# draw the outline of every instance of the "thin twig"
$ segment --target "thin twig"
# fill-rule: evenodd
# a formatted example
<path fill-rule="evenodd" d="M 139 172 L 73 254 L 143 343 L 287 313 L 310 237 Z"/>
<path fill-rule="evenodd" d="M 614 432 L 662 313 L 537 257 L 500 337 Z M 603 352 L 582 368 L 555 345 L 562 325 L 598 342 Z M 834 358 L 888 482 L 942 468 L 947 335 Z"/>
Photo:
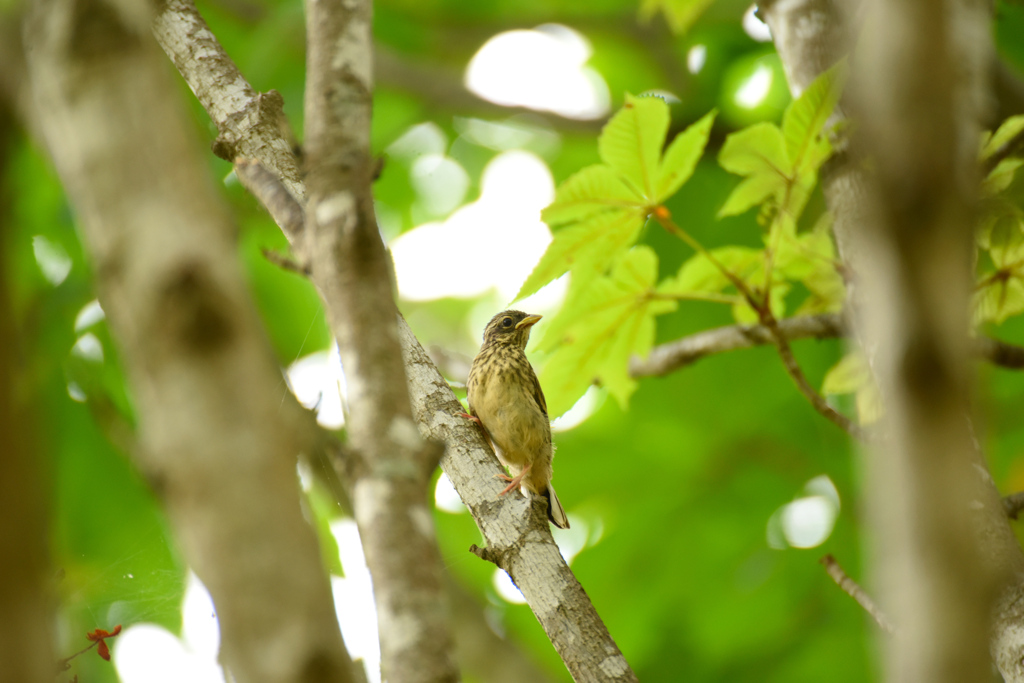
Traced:
<path fill-rule="evenodd" d="M 295 273 L 304 277 L 308 277 L 311 275 L 309 267 L 304 265 L 293 259 L 272 250 L 264 248 L 260 251 L 266 259 L 270 262 L 285 270 Z"/>
<path fill-rule="evenodd" d="M 654 347 L 646 359 L 632 357 L 629 370 L 632 377 L 663 376 L 707 356 L 729 351 L 774 343 L 768 326 L 757 324 L 746 325 L 732 325 L 706 330 Z M 844 338 L 845 328 L 841 314 L 829 313 L 817 315 L 786 318 L 778 321 L 779 332 L 790 341 L 811 338 L 821 339 Z"/>
<path fill-rule="evenodd" d="M 774 343 L 770 328 L 761 324 L 738 324 L 706 330 L 653 347 L 646 360 L 635 357 L 630 361 L 630 377 L 664 376 L 709 355 Z M 829 313 L 785 318 L 777 321 L 780 333 L 789 341 L 811 338 L 819 339 L 846 338 L 846 328 L 841 314 Z M 988 337 L 979 337 L 974 340 L 972 352 L 976 357 L 998 367 L 1014 370 L 1024 369 L 1024 347 Z"/>
<path fill-rule="evenodd" d="M 829 575 L 840 588 L 858 602 L 872 617 L 883 631 L 891 635 L 895 633 L 895 628 L 883 612 L 857 582 L 848 576 L 831 554 L 827 554 L 818 561 L 826 568 Z"/>
<path fill-rule="evenodd" d="M 726 267 L 696 240 L 674 223 L 668 210 L 663 207 L 657 207 L 652 213 L 656 220 L 668 231 L 677 236 L 709 260 L 736 288 L 744 297 L 751 308 L 759 314 L 762 324 L 769 332 L 787 372 L 793 380 L 798 389 L 819 413 L 852 436 L 863 441 L 864 437 L 863 431 L 851 420 L 834 409 L 827 402 L 810 384 L 795 358 L 788 342 L 770 308 L 770 294 L 765 290 L 763 297 L 758 297 L 742 279 Z"/>
<path fill-rule="evenodd" d="M 777 350 L 787 372 L 796 384 L 798 389 L 819 413 L 852 436 L 861 441 L 865 440 L 864 431 L 856 424 L 829 405 L 822 395 L 815 390 L 810 384 L 796 360 L 786 337 L 779 329 L 778 323 L 771 314 L 763 316 L 764 322 L 771 332 Z"/>
<path fill-rule="evenodd" d="M 239 158 L 235 160 L 235 173 L 241 183 L 264 207 L 274 220 L 290 239 L 294 239 L 303 233 L 305 219 L 303 207 L 291 194 L 277 176 L 257 161 L 252 159 Z"/>

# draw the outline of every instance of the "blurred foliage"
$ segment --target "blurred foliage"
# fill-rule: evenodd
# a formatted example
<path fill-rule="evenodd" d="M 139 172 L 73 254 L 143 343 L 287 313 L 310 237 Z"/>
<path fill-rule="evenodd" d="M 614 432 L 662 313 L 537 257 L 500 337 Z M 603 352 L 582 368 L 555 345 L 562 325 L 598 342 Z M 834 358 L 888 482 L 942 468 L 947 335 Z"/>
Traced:
<path fill-rule="evenodd" d="M 556 483 L 583 547 L 572 566 L 641 681 L 872 681 L 872 627 L 860 608 L 828 579 L 816 559 L 831 551 L 855 579 L 861 577 L 858 459 L 843 434 L 817 414 L 798 393 L 772 349 L 761 348 L 710 358 L 660 379 L 606 378 L 597 412 L 577 428 L 557 434 Z M 607 81 L 614 111 L 629 102 L 653 116 L 657 136 L 641 150 L 642 164 L 687 171 L 681 181 L 640 189 L 644 206 L 661 205 L 679 230 L 735 268 L 781 234 L 829 260 L 828 226 L 813 175 L 821 158 L 793 155 L 795 142 L 815 140 L 828 89 L 790 106 L 780 63 L 769 44 L 753 41 L 740 26 L 747 4 L 672 0 L 379 0 L 374 11 L 377 41 L 403 65 L 427 65 L 456 90 L 469 59 L 492 35 L 507 30 L 558 22 L 581 32 L 594 51 L 588 63 Z M 39 147 L 25 134 L 4 163 L 13 198 L 3 268 L 15 297 L 13 311 L 29 352 L 22 367 L 31 384 L 53 491 L 53 556 L 62 572 L 58 651 L 70 655 L 87 631 L 151 621 L 177 631 L 186 572 L 161 509 L 130 461 L 135 421 L 131 397 L 103 320 L 76 325 L 77 316 L 97 294 L 60 184 Z M 506 122 L 533 131 L 522 145 L 544 158 L 563 194 L 584 167 L 602 163 L 629 180 L 636 171 L 626 149 L 598 142 L 598 126 L 587 127 L 547 114 L 508 117 L 492 106 L 445 98 L 446 88 L 411 90 L 382 73 L 375 94 L 373 145 L 388 158 L 376 191 L 383 232 L 390 239 L 413 228 L 423 217 L 411 170 L 415 159 L 387 151 L 412 125 L 430 122 L 440 134 L 442 153 L 462 165 L 469 178 L 467 202 L 479 196 L 481 170 L 499 153 L 466 134 L 468 119 Z M 282 366 L 331 343 L 319 298 L 310 283 L 267 262 L 261 250 L 286 251 L 285 239 L 258 206 L 229 176 L 230 166 L 210 154 L 208 167 L 240 225 L 239 255 Z M 298 0 L 218 0 L 199 4 L 212 29 L 255 88 L 279 90 L 301 140 L 304 57 L 303 8 Z M 1005 340 L 1024 343 L 1021 225 L 1017 166 L 994 167 L 980 245 L 979 324 Z M 663 282 L 708 288 L 706 257 L 644 216 L 635 216 L 619 248 L 626 255 L 604 262 L 588 295 L 650 289 Z M 468 514 L 436 515 L 446 568 L 484 603 L 498 628 L 519 642 L 561 682 L 570 679 L 527 606 L 507 604 L 493 588 L 493 568 L 466 551 L 480 536 Z M 1024 488 L 1024 423 L 1018 418 L 1024 387 L 1020 373 L 980 368 L 981 427 L 997 481 L 1004 492 Z M 508 302 L 489 295 L 400 304 L 422 343 L 472 358 L 483 321 Z M 834 482 L 842 506 L 825 544 L 809 549 L 772 547 L 768 540 L 768 521 L 822 473 Z M 717 302 L 679 299 L 644 308 L 629 342 L 610 350 L 621 361 L 628 353 L 734 320 L 743 313 Z M 818 296 L 821 311 L 835 306 L 836 281 L 796 261 L 777 265 L 772 311 L 793 310 Z M 855 359 L 840 365 L 840 341 L 797 343 L 796 354 L 812 384 L 838 393 L 863 392 Z M 994 31 L 1000 53 L 1011 67 L 1024 69 L 1024 12 L 1018 2 L 998 1 Z M 768 145 L 800 184 L 796 195 L 735 153 Z M 770 75 L 766 94 L 755 107 L 738 106 L 735 92 L 759 70 Z M 194 116 L 197 145 L 207 145 L 216 132 L 184 84 L 180 95 Z M 94 657 L 75 661 L 80 681 L 115 681 L 112 668 Z M 65 278 L 45 274 L 36 257 L 41 239 L 55 262 L 71 262 Z M 326 540 L 324 520 L 338 509 L 316 497 L 309 505 Z M 558 352 L 533 355 L 545 373 L 560 372 Z M 743 276 L 763 281 L 768 273 L 757 256 Z M 625 93 L 671 92 L 670 105 Z M 605 394 L 630 395 L 628 412 Z M 688 59 L 703 53 L 701 68 L 688 68 Z M 838 398 L 839 408 L 854 411 L 853 400 Z M 608 135 L 630 122 L 616 118 Z"/>

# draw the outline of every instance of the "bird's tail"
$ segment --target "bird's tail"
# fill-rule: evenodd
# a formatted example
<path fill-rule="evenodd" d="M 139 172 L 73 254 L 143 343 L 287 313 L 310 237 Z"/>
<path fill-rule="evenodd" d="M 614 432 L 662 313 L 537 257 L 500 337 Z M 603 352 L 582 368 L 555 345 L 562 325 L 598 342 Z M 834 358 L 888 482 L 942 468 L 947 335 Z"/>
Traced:
<path fill-rule="evenodd" d="M 569 529 L 570 527 L 567 516 L 559 500 L 553 487 L 549 483 L 545 496 L 548 500 L 548 516 L 550 521 L 557 527 L 563 529 Z"/>

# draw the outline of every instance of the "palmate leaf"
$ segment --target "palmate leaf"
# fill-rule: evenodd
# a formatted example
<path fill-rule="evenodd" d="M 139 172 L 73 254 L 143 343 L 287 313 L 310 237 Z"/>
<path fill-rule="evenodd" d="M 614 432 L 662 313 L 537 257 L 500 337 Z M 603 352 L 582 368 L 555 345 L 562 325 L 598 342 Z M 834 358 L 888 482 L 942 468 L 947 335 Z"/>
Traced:
<path fill-rule="evenodd" d="M 643 202 L 643 197 L 625 184 L 614 169 L 605 165 L 592 165 L 571 176 L 559 186 L 554 201 L 542 211 L 542 219 L 550 225 L 555 226 L 581 220 L 598 212 L 634 208 Z"/>
<path fill-rule="evenodd" d="M 760 203 L 770 196 L 778 195 L 785 191 L 792 172 L 784 138 L 780 129 L 772 123 L 760 123 L 729 135 L 719 154 L 719 163 L 725 170 L 747 178 L 734 189 L 718 214 L 719 218 L 739 214 Z"/>
<path fill-rule="evenodd" d="M 572 269 L 575 280 L 573 286 L 584 288 L 591 278 L 603 273 L 619 253 L 633 244 L 643 225 L 644 216 L 635 210 L 617 209 L 592 215 L 584 221 L 563 229 L 556 234 L 554 239 L 522 286 L 516 298 L 521 299 L 534 293 L 542 287 Z"/>
<path fill-rule="evenodd" d="M 602 161 L 619 173 L 623 180 L 644 197 L 653 198 L 655 191 L 655 180 L 662 148 L 668 129 L 670 118 L 667 105 L 662 99 L 655 97 L 636 98 L 627 93 L 623 107 L 612 118 L 604 128 L 598 140 L 598 150 Z"/>
<path fill-rule="evenodd" d="M 668 278 L 659 285 L 658 292 L 669 295 L 678 295 L 712 293 L 720 293 L 732 284 L 716 265 L 703 253 L 698 253 L 683 263 L 676 276 Z M 763 268 L 764 258 L 763 250 L 739 246 L 728 246 L 711 250 L 710 253 L 722 266 L 742 280 L 746 281 L 755 273 Z"/>
<path fill-rule="evenodd" d="M 981 160 L 986 161 L 1014 138 L 1024 132 L 1024 115 L 1016 115 L 1006 119 L 992 135 L 984 137 L 982 143 Z"/>
<path fill-rule="evenodd" d="M 648 21 L 659 9 L 663 12 L 668 23 L 674 33 L 678 35 L 685 33 L 714 0 L 642 0 L 640 7 L 640 20 Z"/>
<path fill-rule="evenodd" d="M 656 186 L 656 201 L 661 202 L 676 193 L 681 186 L 690 178 L 706 146 L 716 114 L 713 110 L 690 126 L 676 137 L 666 150 L 660 164 Z"/>
<path fill-rule="evenodd" d="M 804 208 L 817 179 L 817 170 L 832 152 L 831 143 L 822 134 L 822 128 L 835 107 L 845 76 L 845 68 L 842 63 L 821 74 L 784 112 L 782 128 L 767 122 L 756 124 L 728 136 L 719 155 L 719 163 L 725 170 L 746 177 L 734 190 L 718 213 L 719 218 L 739 214 L 769 199 L 773 199 L 779 211 L 795 223 Z"/>
<path fill-rule="evenodd" d="M 1024 282 L 1016 273 L 1005 278 L 993 280 L 976 292 L 973 299 L 974 313 L 973 317 L 975 325 L 987 322 L 1001 324 L 1010 317 L 1024 312 Z M 992 279 L 990 274 L 982 280 Z"/>
<path fill-rule="evenodd" d="M 857 351 L 846 355 L 827 372 L 822 385 L 822 393 L 828 395 L 856 394 L 856 400 L 859 424 L 866 425 L 875 422 L 881 415 L 881 397 L 864 356 Z"/>
<path fill-rule="evenodd" d="M 556 417 L 572 407 L 594 381 L 600 381 L 623 406 L 637 386 L 627 373 L 630 355 L 648 353 L 654 341 L 654 316 L 675 310 L 676 302 L 652 298 L 657 277 L 657 257 L 650 247 L 640 246 L 631 250 L 618 259 L 609 275 L 595 278 L 588 287 L 579 294 L 572 307 L 566 306 L 552 322 L 557 323 L 558 316 L 571 316 L 571 322 L 559 326 L 562 330 L 561 344 L 544 366 L 540 378 L 547 398 L 550 416 Z"/>
<path fill-rule="evenodd" d="M 847 69 L 846 61 L 842 60 L 834 66 L 818 76 L 798 98 L 788 106 L 783 116 L 782 133 L 785 139 L 788 157 L 798 173 L 815 172 L 830 152 L 831 147 L 826 138 L 820 134 L 827 120 L 834 110 L 846 81 Z"/>
<path fill-rule="evenodd" d="M 606 125 L 598 141 L 599 153 L 604 163 L 588 167 L 570 177 L 558 188 L 554 202 L 542 212 L 542 218 L 556 230 L 553 241 L 516 296 L 516 300 L 524 298 L 570 270 L 573 274 L 573 287 L 582 288 L 595 276 L 604 274 L 613 261 L 633 245 L 649 213 L 689 179 L 706 144 L 715 115 L 713 111 L 677 136 L 662 157 L 662 149 L 669 123 L 668 105 L 658 97 L 634 97 L 627 94 L 625 106 Z"/>

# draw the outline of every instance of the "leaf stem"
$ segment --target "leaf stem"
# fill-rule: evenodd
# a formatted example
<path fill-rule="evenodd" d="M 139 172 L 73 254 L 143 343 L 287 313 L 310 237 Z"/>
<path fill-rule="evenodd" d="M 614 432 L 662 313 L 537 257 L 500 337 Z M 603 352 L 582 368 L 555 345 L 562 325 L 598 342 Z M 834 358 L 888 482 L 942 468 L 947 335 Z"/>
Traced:
<path fill-rule="evenodd" d="M 658 206 L 652 211 L 652 215 L 667 231 L 681 239 L 699 253 L 705 256 L 736 288 L 744 297 L 749 305 L 758 313 L 761 322 L 769 331 L 785 368 L 799 390 L 811 404 L 815 410 L 852 436 L 863 441 L 864 437 L 863 431 L 848 418 L 832 408 L 822 396 L 812 387 L 796 360 L 788 341 L 779 328 L 778 322 L 771 310 L 770 299 L 766 291 L 763 301 L 759 299 L 743 280 L 729 270 L 698 242 L 684 230 L 675 224 L 668 209 L 663 206 Z"/>

